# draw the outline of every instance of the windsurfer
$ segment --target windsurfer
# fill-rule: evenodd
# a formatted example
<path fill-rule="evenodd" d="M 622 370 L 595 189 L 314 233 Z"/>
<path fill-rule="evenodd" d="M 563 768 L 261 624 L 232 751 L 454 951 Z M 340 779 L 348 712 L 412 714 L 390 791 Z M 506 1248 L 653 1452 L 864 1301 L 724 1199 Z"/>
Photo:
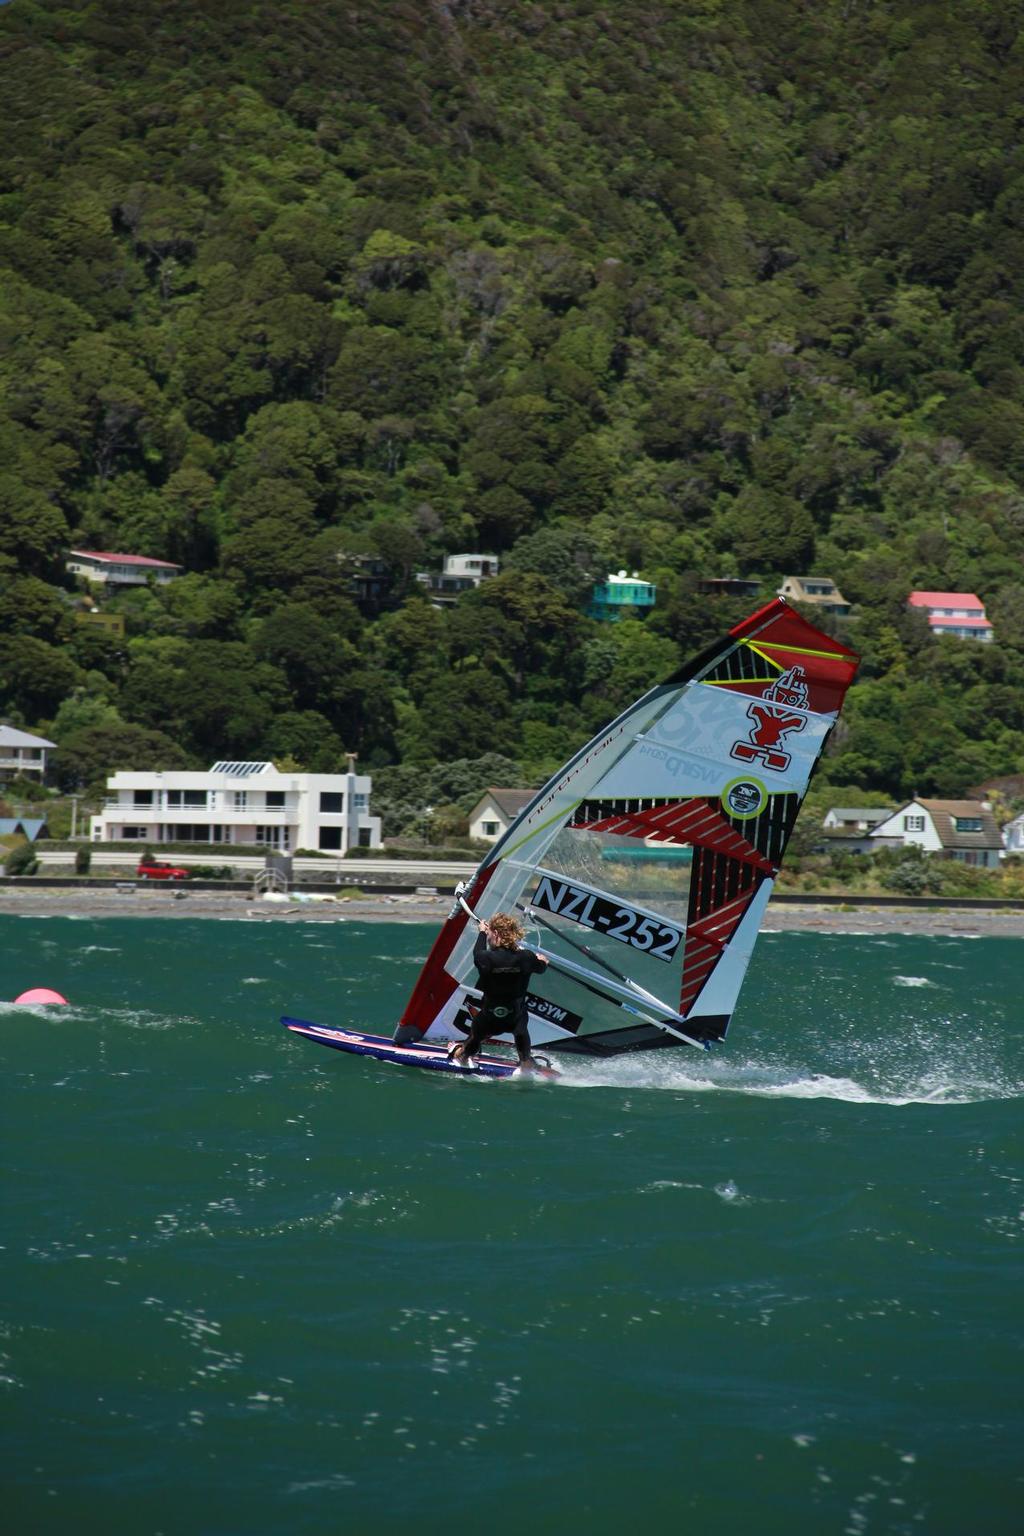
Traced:
<path fill-rule="evenodd" d="M 484 1004 L 474 1018 L 466 1041 L 456 1045 L 451 1052 L 454 1061 L 468 1065 L 487 1038 L 510 1033 L 514 1038 L 521 1066 L 533 1067 L 526 996 L 530 976 L 544 970 L 548 963 L 545 957 L 521 945 L 525 930 L 512 914 L 498 913 L 486 922 L 481 922 L 473 953 Z"/>

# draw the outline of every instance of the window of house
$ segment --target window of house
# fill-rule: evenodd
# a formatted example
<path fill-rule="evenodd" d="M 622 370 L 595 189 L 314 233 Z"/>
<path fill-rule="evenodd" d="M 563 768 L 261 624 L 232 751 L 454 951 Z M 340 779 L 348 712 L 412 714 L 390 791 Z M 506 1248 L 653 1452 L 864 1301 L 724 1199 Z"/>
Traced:
<path fill-rule="evenodd" d="M 265 804 L 267 809 L 283 809 L 285 805 L 285 796 L 284 792 L 278 791 L 266 791 Z"/>
<path fill-rule="evenodd" d="M 203 790 L 167 790 L 167 807 L 172 808 L 207 808 L 207 792 Z"/>
<path fill-rule="evenodd" d="M 339 792 L 320 792 L 320 812 L 326 814 L 342 814 L 344 807 L 344 795 Z"/>
<path fill-rule="evenodd" d="M 925 816 L 916 814 L 911 814 L 903 816 L 903 829 L 907 832 L 923 832 L 925 829 Z"/>
<path fill-rule="evenodd" d="M 372 833 L 370 828 L 358 828 L 358 846 L 362 848 L 368 848 L 372 846 Z"/>
<path fill-rule="evenodd" d="M 135 789 L 133 792 L 133 804 L 139 807 L 153 805 L 153 790 Z"/>
<path fill-rule="evenodd" d="M 365 793 L 354 792 L 354 806 L 357 811 L 366 811 L 368 808 L 368 795 Z"/>
<path fill-rule="evenodd" d="M 982 818 L 956 816 L 954 820 L 955 829 L 959 832 L 982 832 Z"/>
<path fill-rule="evenodd" d="M 234 791 L 234 809 L 243 809 L 247 808 L 248 802 L 248 792 L 244 790 Z"/>
<path fill-rule="evenodd" d="M 327 851 L 340 850 L 342 846 L 342 827 L 320 827 L 318 849 Z"/>
<path fill-rule="evenodd" d="M 492 820 L 482 822 L 482 832 L 484 836 L 497 836 L 499 829 L 499 822 Z"/>
<path fill-rule="evenodd" d="M 147 835 L 147 829 L 139 826 L 132 826 L 126 825 L 122 827 L 121 836 L 121 840 L 143 840 Z"/>

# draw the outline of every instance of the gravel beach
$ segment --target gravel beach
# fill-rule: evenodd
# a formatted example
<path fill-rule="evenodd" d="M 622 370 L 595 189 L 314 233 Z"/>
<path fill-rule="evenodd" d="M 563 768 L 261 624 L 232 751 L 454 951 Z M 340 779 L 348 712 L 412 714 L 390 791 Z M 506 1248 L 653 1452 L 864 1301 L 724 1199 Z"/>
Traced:
<path fill-rule="evenodd" d="M 451 897 L 415 892 L 406 894 L 316 898 L 308 895 L 269 899 L 242 892 L 195 892 L 157 888 L 125 890 L 43 888 L 26 886 L 0 888 L 0 914 L 40 917 L 60 916 L 74 918 L 149 917 L 277 922 L 411 922 L 439 924 L 451 906 Z M 859 907 L 855 909 L 774 903 L 768 907 L 762 931 L 876 932 L 965 936 L 1024 937 L 1024 911 L 993 909 Z"/>

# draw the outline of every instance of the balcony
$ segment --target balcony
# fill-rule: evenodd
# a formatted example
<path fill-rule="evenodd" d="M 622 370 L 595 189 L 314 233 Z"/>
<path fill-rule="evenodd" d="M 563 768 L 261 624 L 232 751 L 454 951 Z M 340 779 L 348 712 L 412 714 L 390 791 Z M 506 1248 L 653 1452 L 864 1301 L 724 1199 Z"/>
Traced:
<path fill-rule="evenodd" d="M 155 803 L 151 805 L 135 805 L 131 801 L 104 802 L 99 812 L 106 821 L 134 824 L 215 822 L 235 826 L 268 822 L 298 825 L 298 813 L 295 807 L 272 807 L 250 806 L 241 808 L 214 806 L 168 806 Z"/>
<path fill-rule="evenodd" d="M 33 757 L 21 757 L 16 752 L 12 755 L 0 755 L 0 769 L 11 769 L 24 773 L 42 773 L 46 765 L 37 751 Z"/>

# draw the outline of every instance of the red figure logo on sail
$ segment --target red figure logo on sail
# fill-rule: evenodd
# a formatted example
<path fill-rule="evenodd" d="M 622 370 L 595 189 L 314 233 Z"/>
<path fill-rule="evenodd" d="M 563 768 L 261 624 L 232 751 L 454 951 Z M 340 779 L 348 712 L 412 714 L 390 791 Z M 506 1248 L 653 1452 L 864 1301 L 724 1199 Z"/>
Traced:
<path fill-rule="evenodd" d="M 760 761 L 766 769 L 781 772 L 789 768 L 792 755 L 781 748 L 785 735 L 803 730 L 806 724 L 806 715 L 792 713 L 793 708 L 806 709 L 808 696 L 806 678 L 802 667 L 791 667 L 780 675 L 758 700 L 748 706 L 747 715 L 754 723 L 747 740 L 732 745 L 730 756 L 747 763 Z"/>

